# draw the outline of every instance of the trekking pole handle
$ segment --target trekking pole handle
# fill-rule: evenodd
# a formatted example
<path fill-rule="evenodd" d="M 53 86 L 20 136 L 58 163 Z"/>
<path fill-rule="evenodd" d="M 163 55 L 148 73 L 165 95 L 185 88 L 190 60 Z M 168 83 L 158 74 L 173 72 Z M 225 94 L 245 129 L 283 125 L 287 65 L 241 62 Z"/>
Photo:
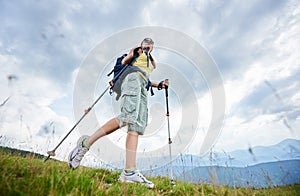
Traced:
<path fill-rule="evenodd" d="M 167 111 L 166 116 L 170 116 L 169 111 L 168 97 L 168 87 L 169 86 L 165 85 L 165 89 L 166 103 L 166 107 Z M 167 80 L 167 79 L 166 78 L 166 80 Z"/>
<path fill-rule="evenodd" d="M 167 98 L 168 96 L 168 86 L 165 86 L 165 92 Z"/>
<path fill-rule="evenodd" d="M 163 86 L 165 87 L 166 98 L 167 96 L 168 98 L 168 85 Z M 165 79 L 164 82 L 168 82 L 168 79 Z"/>

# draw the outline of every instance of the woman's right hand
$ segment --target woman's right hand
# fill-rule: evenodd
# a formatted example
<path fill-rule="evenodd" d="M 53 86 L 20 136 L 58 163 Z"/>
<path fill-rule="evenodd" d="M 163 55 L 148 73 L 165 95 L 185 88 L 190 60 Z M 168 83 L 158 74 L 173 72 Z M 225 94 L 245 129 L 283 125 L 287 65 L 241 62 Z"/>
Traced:
<path fill-rule="evenodd" d="M 134 54 L 134 53 L 136 49 L 140 47 L 141 46 L 137 46 L 133 47 L 130 51 L 129 54 L 132 55 L 133 58 Z"/>
<path fill-rule="evenodd" d="M 130 62 L 130 60 L 134 57 L 134 53 L 136 49 L 140 47 L 141 46 L 136 46 L 132 48 L 128 54 L 122 61 L 122 65 L 125 65 Z"/>

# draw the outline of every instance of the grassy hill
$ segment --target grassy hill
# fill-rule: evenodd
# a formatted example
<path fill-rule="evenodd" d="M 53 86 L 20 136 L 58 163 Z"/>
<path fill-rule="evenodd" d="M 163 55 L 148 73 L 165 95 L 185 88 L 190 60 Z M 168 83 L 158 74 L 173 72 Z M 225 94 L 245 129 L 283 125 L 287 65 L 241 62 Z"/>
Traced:
<path fill-rule="evenodd" d="M 65 162 L 50 160 L 46 162 L 43 161 L 43 156 L 22 151 L 17 151 L 5 148 L 0 148 L 0 195 L 292 195 L 300 195 L 300 185 L 286 186 L 267 189 L 238 188 L 234 189 L 223 186 L 222 187 L 204 184 L 198 185 L 181 182 L 176 182 L 175 186 L 169 184 L 170 180 L 162 177 L 148 178 L 157 185 L 153 190 L 139 184 L 131 184 L 121 183 L 117 181 L 119 172 L 84 167 L 80 167 L 76 170 L 71 170 Z"/>

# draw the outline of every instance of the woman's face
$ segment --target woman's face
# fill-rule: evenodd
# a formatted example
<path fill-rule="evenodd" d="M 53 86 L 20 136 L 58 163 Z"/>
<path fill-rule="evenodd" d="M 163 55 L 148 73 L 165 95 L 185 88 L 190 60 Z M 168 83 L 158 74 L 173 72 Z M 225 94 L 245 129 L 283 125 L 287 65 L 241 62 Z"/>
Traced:
<path fill-rule="evenodd" d="M 149 52 L 150 53 L 153 49 L 153 41 L 151 40 L 152 41 L 148 41 L 146 40 L 145 42 L 145 39 L 142 43 L 141 47 L 143 48 L 147 48 Z"/>

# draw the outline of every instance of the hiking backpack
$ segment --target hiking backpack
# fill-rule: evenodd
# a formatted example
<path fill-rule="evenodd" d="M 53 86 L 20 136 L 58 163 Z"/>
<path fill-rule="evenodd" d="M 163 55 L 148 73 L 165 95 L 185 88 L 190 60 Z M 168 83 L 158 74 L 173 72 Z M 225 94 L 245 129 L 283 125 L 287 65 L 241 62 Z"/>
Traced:
<path fill-rule="evenodd" d="M 109 82 L 110 86 L 110 94 L 112 95 L 113 91 L 114 92 L 117 94 L 116 99 L 117 101 L 121 95 L 121 86 L 122 82 L 126 75 L 127 75 L 130 73 L 138 71 L 142 73 L 144 72 L 137 67 L 136 66 L 132 66 L 132 64 L 138 57 L 137 48 L 134 52 L 134 56 L 131 61 L 127 64 L 126 65 L 122 65 L 122 60 L 128 55 L 126 54 L 121 55 L 123 56 L 118 57 L 114 66 L 114 67 L 111 72 L 107 74 L 108 77 L 112 75 L 113 72 L 114 74 L 113 79 Z M 152 85 L 149 79 L 148 78 L 148 82 L 146 88 L 151 90 L 151 96 L 153 96 L 154 95 L 152 87 Z M 146 76 L 145 72 L 144 75 Z"/>
<path fill-rule="evenodd" d="M 126 65 L 122 65 L 122 60 L 128 55 L 126 54 L 121 55 L 123 56 L 118 57 L 114 66 L 114 67 L 111 72 L 107 74 L 108 77 L 112 75 L 113 73 L 113 79 L 109 82 L 110 88 L 110 94 L 112 95 L 113 92 L 117 93 L 116 100 L 118 100 L 121 94 L 121 88 L 122 80 L 123 80 L 125 76 L 124 72 L 129 69 L 134 61 L 135 61 L 138 56 L 138 54 L 134 54 L 134 56 L 132 60 L 127 64 Z M 126 76 L 128 74 L 127 72 Z"/>

